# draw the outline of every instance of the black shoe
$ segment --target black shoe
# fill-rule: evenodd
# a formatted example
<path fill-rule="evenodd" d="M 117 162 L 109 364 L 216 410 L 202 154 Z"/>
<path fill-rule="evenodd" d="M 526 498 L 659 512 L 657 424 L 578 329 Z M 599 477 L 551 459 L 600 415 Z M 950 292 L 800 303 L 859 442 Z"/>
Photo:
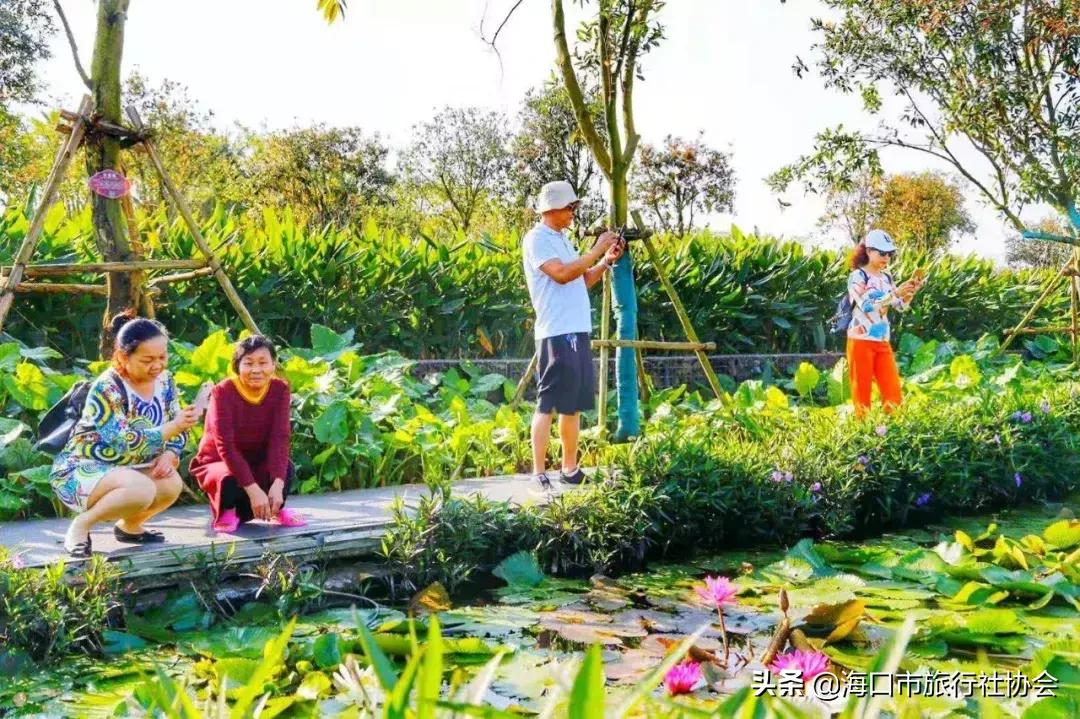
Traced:
<path fill-rule="evenodd" d="M 534 477 L 540 484 L 543 488 L 550 491 L 552 488 L 551 482 L 545 471 L 545 473 L 539 473 L 534 475 Z"/>
<path fill-rule="evenodd" d="M 114 535 L 117 541 L 124 543 L 137 544 L 164 543 L 165 539 L 164 535 L 160 532 L 152 530 L 145 530 L 141 533 L 137 534 L 127 533 L 118 526 L 114 526 Z"/>
<path fill-rule="evenodd" d="M 92 545 L 89 535 L 85 541 L 77 543 L 73 547 L 68 548 L 65 543 L 65 548 L 69 555 L 71 557 L 75 559 L 85 559 L 90 557 L 92 552 Z"/>
<path fill-rule="evenodd" d="M 568 475 L 564 471 L 560 471 L 560 481 L 563 483 L 573 485 L 580 485 L 587 477 L 580 467 L 572 473 Z"/>

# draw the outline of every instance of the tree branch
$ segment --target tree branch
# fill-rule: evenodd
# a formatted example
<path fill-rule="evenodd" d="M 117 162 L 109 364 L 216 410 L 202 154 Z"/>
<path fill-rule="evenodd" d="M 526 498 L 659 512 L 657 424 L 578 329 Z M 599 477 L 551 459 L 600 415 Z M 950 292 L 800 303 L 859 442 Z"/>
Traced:
<path fill-rule="evenodd" d="M 76 68 L 83 82 L 88 90 L 93 90 L 92 82 L 81 63 L 77 46 L 71 27 L 61 6 L 59 0 L 53 0 L 53 4 L 64 28 L 72 53 Z"/>
<path fill-rule="evenodd" d="M 633 160 L 640 138 L 636 131 L 633 107 L 633 93 L 636 70 L 637 55 L 639 48 L 638 42 L 632 42 L 626 49 L 625 65 L 622 69 L 621 86 L 623 105 L 622 109 L 624 129 L 626 133 L 626 147 L 623 154 L 623 162 L 628 165 Z M 642 11 L 640 21 L 643 25 L 647 23 L 650 5 L 646 5 Z"/>
<path fill-rule="evenodd" d="M 620 132 L 616 116 L 617 95 L 614 85 L 614 78 L 612 74 L 612 63 L 610 37 L 610 18 L 601 8 L 598 20 L 598 34 L 601 84 L 604 103 L 604 111 L 608 134 L 608 140 L 611 156 L 613 173 L 617 170 L 616 165 L 623 165 Z"/>
<path fill-rule="evenodd" d="M 612 171 L 612 159 L 604 142 L 593 125 L 587 104 L 574 69 L 567 42 L 565 26 L 565 16 L 562 0 L 552 0 L 552 7 L 554 38 L 556 53 L 556 63 L 569 97 L 578 126 L 586 143 L 589 147 L 606 177 L 610 179 Z"/>

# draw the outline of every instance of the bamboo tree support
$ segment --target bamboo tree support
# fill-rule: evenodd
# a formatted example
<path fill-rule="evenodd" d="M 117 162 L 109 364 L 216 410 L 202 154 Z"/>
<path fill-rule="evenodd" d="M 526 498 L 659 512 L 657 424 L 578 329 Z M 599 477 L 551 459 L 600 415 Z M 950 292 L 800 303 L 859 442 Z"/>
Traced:
<path fill-rule="evenodd" d="M 70 133 L 56 156 L 42 195 L 28 231 L 15 256 L 9 273 L 0 295 L 0 330 L 2 330 L 4 322 L 14 300 L 14 294 L 21 282 L 26 266 L 30 261 L 42 233 L 47 213 L 56 199 L 59 188 L 87 130 L 87 118 L 93 107 L 91 96 L 84 96 L 80 105 L 78 118 L 73 122 Z"/>
<path fill-rule="evenodd" d="M 71 124 L 57 128 L 66 136 L 57 154 L 29 228 L 10 267 L 0 267 L 0 330 L 13 303 L 15 293 L 31 292 L 55 294 L 88 294 L 109 296 L 109 285 L 69 283 L 46 283 L 24 282 L 26 277 L 54 277 L 85 274 L 129 273 L 136 284 L 147 287 L 140 310 L 148 317 L 154 313 L 151 295 L 160 292 L 163 285 L 214 274 L 247 330 L 258 333 L 258 328 L 229 279 L 215 253 L 203 237 L 186 202 L 166 172 L 153 144 L 147 136 L 137 114 L 129 108 L 129 115 L 134 123 L 134 130 L 92 116 L 94 105 L 91 96 L 84 96 L 77 112 L 61 111 L 61 117 Z M 56 200 L 59 188 L 77 152 L 88 136 L 112 135 L 121 139 L 125 147 L 143 144 L 171 199 L 181 214 L 205 259 L 112 261 L 80 264 L 76 263 L 30 264 L 43 230 L 47 213 Z M 140 255 L 142 246 L 130 196 L 124 196 L 120 202 L 130 245 Z M 145 283 L 145 273 L 154 270 L 184 270 L 176 274 L 161 276 Z"/>
<path fill-rule="evenodd" d="M 600 352 L 597 415 L 597 426 L 602 440 L 606 435 L 606 426 L 607 404 L 609 377 L 609 357 L 610 325 L 612 298 L 612 290 L 610 272 L 604 272 L 602 281 L 601 336 Z"/>
<path fill-rule="evenodd" d="M 652 382 L 645 369 L 643 352 L 641 348 L 635 348 L 635 356 L 638 372 L 638 376 L 639 388 L 643 402 L 647 405 L 650 400 L 653 389 Z"/>
<path fill-rule="evenodd" d="M 526 369 L 519 381 L 516 388 L 514 396 L 511 402 L 511 407 L 515 408 L 519 404 L 523 397 L 530 380 L 537 368 L 538 362 L 538 354 L 534 352 Z"/>
<path fill-rule="evenodd" d="M 1069 279 L 1070 288 L 1072 353 L 1074 365 L 1080 363 L 1080 288 L 1078 284 L 1077 272 L 1080 268 L 1080 248 L 1074 247 L 1072 253 L 1072 265 L 1073 271 Z"/>
<path fill-rule="evenodd" d="M 1074 260 L 1069 260 L 1047 284 L 1043 291 L 1025 315 L 1015 327 L 1007 333 L 1005 338 L 996 353 L 1004 352 L 1019 335 L 1024 334 L 1049 333 L 1050 328 L 1043 329 L 1033 328 L 1028 329 L 1028 325 L 1052 293 L 1058 286 L 1062 278 L 1075 272 Z"/>
<path fill-rule="evenodd" d="M 124 216 L 131 248 L 137 257 L 145 257 L 144 247 L 140 237 L 130 194 L 125 194 L 120 200 L 121 209 Z M 140 293 L 142 307 L 141 312 L 143 316 L 153 319 L 157 316 L 151 293 L 144 291 Z M 131 282 L 134 287 L 146 288 L 146 273 L 142 270 L 137 270 L 131 273 Z"/>
<path fill-rule="evenodd" d="M 651 237 L 645 236 L 642 240 L 662 285 L 667 293 L 684 332 L 688 340 L 693 343 L 701 344 L 699 338 L 673 285 L 672 285 Z M 709 383 L 716 397 L 721 400 L 724 395 L 717 376 L 704 350 L 699 348 L 694 350 Z M 638 211 L 633 211 L 632 216 L 639 229 L 645 228 Z"/>
<path fill-rule="evenodd" d="M 152 140 L 143 136 L 142 144 L 169 195 L 184 221 L 222 289 L 246 328 L 252 333 L 259 334 L 258 327 L 217 258 L 202 234 L 186 201 L 175 185 L 165 169 Z M 128 107 L 127 112 L 128 116 L 137 131 L 142 132 L 143 128 L 142 122 L 134 108 Z"/>

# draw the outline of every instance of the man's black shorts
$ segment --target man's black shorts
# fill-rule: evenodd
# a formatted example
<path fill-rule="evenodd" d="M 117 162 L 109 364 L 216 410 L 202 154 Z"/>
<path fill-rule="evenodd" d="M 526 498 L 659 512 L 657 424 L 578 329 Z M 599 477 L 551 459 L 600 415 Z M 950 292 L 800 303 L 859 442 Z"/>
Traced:
<path fill-rule="evenodd" d="M 595 404 L 595 372 L 592 359 L 589 333 L 582 332 L 544 338 L 538 342 L 537 395 L 537 410 L 543 414 L 554 412 L 568 415 L 593 409 Z"/>

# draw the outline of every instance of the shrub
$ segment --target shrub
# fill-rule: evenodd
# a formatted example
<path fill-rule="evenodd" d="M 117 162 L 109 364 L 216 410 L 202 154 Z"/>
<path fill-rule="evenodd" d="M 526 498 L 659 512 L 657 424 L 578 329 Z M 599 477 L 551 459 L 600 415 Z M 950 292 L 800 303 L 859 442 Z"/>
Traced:
<path fill-rule="evenodd" d="M 366 354 L 392 350 L 414 357 L 529 356 L 532 352 L 532 313 L 521 272 L 520 239 L 514 235 L 485 238 L 406 236 L 370 224 L 362 229 L 307 228 L 285 215 L 266 212 L 261 223 L 238 219 L 218 210 L 203 223 L 204 234 L 219 251 L 231 277 L 265 332 L 292 347 L 305 343 L 313 323 L 353 332 Z M 714 341 L 721 353 L 820 351 L 841 341 L 827 336 L 826 325 L 848 276 L 842 254 L 733 230 L 726 234 L 700 232 L 683 238 L 659 237 L 660 256 L 703 341 Z M 928 337 L 970 339 L 1014 325 L 1039 295 L 1046 273 L 1001 271 L 988 261 L 947 256 L 933 263 L 927 284 L 912 309 L 897 319 L 898 329 Z M 96 356 L 101 304 L 95 297 L 28 296 L 19 298 L 20 312 L 10 316 L 7 331 L 29 344 L 55 347 L 71 358 Z M 158 312 L 177 339 L 196 344 L 225 323 L 238 329 L 235 314 L 210 279 L 165 285 Z M 635 254 L 642 337 L 683 340 L 685 337 L 648 257 Z M 87 261 L 94 256 L 89 212 L 65 218 L 60 208 L 49 215 L 36 261 Z M 157 215 L 141 219 L 141 229 L 153 258 L 190 258 L 198 253 L 184 225 Z M 9 263 L 29 223 L 15 207 L 0 216 L 0 264 Z M 1056 294 L 1036 320 L 1054 325 L 1067 315 L 1067 297 Z M 904 254 L 894 270 L 899 278 L 930 262 L 927 257 Z"/>
<path fill-rule="evenodd" d="M 18 667 L 21 653 L 36 661 L 48 660 L 74 652 L 101 654 L 103 637 L 108 628 L 116 623 L 122 610 L 120 600 L 119 571 L 100 556 L 93 557 L 75 577 L 66 577 L 64 564 L 60 563 L 41 569 L 22 569 L 20 559 L 0 546 L 0 667 Z"/>

